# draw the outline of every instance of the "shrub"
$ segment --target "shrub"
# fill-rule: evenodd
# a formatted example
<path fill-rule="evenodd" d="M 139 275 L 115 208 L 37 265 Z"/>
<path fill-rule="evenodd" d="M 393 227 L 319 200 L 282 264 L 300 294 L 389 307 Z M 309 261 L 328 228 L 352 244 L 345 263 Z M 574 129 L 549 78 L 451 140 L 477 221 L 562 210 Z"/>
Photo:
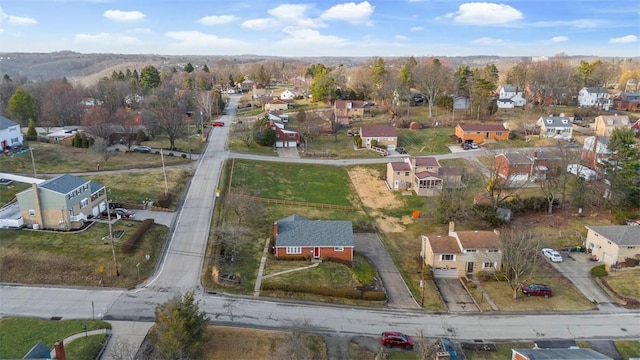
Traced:
<path fill-rule="evenodd" d="M 159 206 L 163 208 L 167 208 L 169 207 L 171 203 L 172 197 L 171 193 L 164 193 L 160 195 L 158 202 L 157 202 Z"/>
<path fill-rule="evenodd" d="M 135 252 L 138 244 L 146 232 L 154 223 L 154 219 L 145 219 L 136 230 L 133 234 L 132 233 L 122 246 L 120 250 L 124 253 L 130 253 Z"/>
<path fill-rule="evenodd" d="M 608 274 L 606 270 L 604 263 L 603 265 L 599 265 L 592 268 L 590 272 L 592 277 L 596 277 L 598 278 L 607 276 Z"/>
<path fill-rule="evenodd" d="M 485 282 L 490 280 L 493 278 L 493 274 L 486 271 L 479 271 L 476 275 L 480 281 L 484 281 Z"/>
<path fill-rule="evenodd" d="M 432 280 L 433 278 L 433 270 L 431 266 L 432 265 L 425 265 L 424 272 L 423 276 L 425 280 Z"/>
<path fill-rule="evenodd" d="M 290 283 L 280 284 L 271 283 L 267 282 L 262 284 L 262 290 L 280 291 L 292 293 L 304 293 L 323 296 L 365 300 L 376 301 L 381 301 L 386 299 L 386 294 L 382 291 L 366 291 L 350 288 L 320 288 L 313 284 L 294 284 Z"/>
<path fill-rule="evenodd" d="M 186 159 L 187 155 L 186 154 L 182 154 L 181 157 L 184 159 Z"/>
<path fill-rule="evenodd" d="M 614 224 L 619 225 L 625 225 L 627 221 L 627 214 L 624 209 L 620 208 L 619 208 L 615 210 L 614 219 Z"/>
<path fill-rule="evenodd" d="M 634 258 L 626 258 L 625 261 L 626 266 L 629 267 L 636 267 L 640 263 L 640 259 Z"/>

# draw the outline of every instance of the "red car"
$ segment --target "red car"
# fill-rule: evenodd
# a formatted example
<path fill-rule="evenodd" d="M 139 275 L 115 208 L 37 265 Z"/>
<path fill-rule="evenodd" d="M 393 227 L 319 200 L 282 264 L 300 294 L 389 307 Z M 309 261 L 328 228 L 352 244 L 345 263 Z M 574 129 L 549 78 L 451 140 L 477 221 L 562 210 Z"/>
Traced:
<path fill-rule="evenodd" d="M 552 290 L 548 285 L 540 284 L 531 284 L 522 287 L 522 291 L 524 295 L 531 296 L 543 296 L 547 298 L 552 296 Z"/>
<path fill-rule="evenodd" d="M 224 122 L 220 121 L 214 121 L 216 122 L 212 122 L 212 126 L 216 127 L 220 127 L 224 126 Z"/>
<path fill-rule="evenodd" d="M 381 334 L 380 340 L 380 344 L 388 348 L 397 347 L 401 347 L 408 350 L 412 350 L 414 346 L 414 340 L 411 336 L 398 332 L 385 332 Z"/>

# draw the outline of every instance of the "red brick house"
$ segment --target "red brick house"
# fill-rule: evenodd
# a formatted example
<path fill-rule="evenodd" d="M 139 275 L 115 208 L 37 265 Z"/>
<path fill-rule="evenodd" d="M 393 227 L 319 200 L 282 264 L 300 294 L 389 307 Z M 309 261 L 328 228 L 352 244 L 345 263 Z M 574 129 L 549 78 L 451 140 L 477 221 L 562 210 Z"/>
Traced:
<path fill-rule="evenodd" d="M 455 135 L 461 143 L 469 142 L 473 142 L 477 144 L 483 143 L 487 140 L 496 140 L 500 141 L 509 139 L 509 130 L 504 125 L 500 124 L 458 124 L 455 128 Z"/>
<path fill-rule="evenodd" d="M 509 187 L 520 186 L 530 181 L 537 181 L 555 177 L 558 175 L 559 157 L 555 154 L 548 151 L 536 151 L 531 155 L 520 152 L 514 151 L 496 155 L 494 159 L 495 168 L 498 174 L 504 181 L 503 186 Z"/>
<path fill-rule="evenodd" d="M 364 102 L 361 100 L 335 100 L 334 105 L 334 111 L 336 119 L 345 118 L 349 119 L 356 118 L 362 118 L 364 115 Z"/>
<path fill-rule="evenodd" d="M 603 171 L 608 158 L 613 156 L 614 152 L 608 149 L 608 145 L 610 137 L 608 136 L 591 136 L 584 139 L 581 157 L 582 164 L 592 169 L 599 171 Z"/>
<path fill-rule="evenodd" d="M 274 144 L 275 148 L 296 147 L 300 144 L 300 133 L 292 128 L 285 128 L 285 125 L 281 123 L 276 121 L 270 120 L 268 126 L 275 132 L 276 140 Z"/>
<path fill-rule="evenodd" d="M 277 258 L 306 258 L 313 259 L 332 258 L 347 261 L 353 261 L 353 229 L 351 221 L 339 221 L 311 220 L 297 215 L 293 215 L 275 221 L 273 225 L 274 237 L 274 253 Z"/>

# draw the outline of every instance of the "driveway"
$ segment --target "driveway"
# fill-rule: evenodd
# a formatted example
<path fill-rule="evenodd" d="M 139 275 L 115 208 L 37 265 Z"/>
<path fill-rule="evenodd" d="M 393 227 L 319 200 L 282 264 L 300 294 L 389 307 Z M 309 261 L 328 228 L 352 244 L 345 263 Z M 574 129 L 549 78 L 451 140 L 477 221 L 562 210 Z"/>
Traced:
<path fill-rule="evenodd" d="M 370 261 L 375 265 L 387 294 L 389 307 L 405 309 L 421 309 L 413 297 L 393 261 L 377 235 L 373 233 L 355 233 L 354 240 L 355 250 L 361 253 Z"/>
<path fill-rule="evenodd" d="M 282 148 L 277 148 L 278 157 L 295 158 L 300 158 L 299 153 L 297 148 L 293 147 L 286 147 Z"/>
<path fill-rule="evenodd" d="M 470 295 L 462 285 L 459 279 L 455 278 L 435 278 L 434 280 L 442 298 L 450 312 L 477 312 L 479 310 L 473 301 Z"/>
<path fill-rule="evenodd" d="M 590 275 L 591 268 L 599 264 L 590 260 L 590 254 L 584 253 L 562 253 L 564 260 L 561 262 L 551 263 L 555 268 L 574 284 L 579 291 L 581 291 L 586 298 L 594 303 L 600 310 L 623 311 L 624 309 L 611 300 L 609 296 L 597 285 Z"/>
<path fill-rule="evenodd" d="M 135 219 L 141 221 L 149 218 L 153 218 L 155 222 L 159 224 L 164 225 L 170 228 L 173 226 L 173 222 L 175 217 L 175 212 L 154 211 L 148 210 L 135 210 Z"/>

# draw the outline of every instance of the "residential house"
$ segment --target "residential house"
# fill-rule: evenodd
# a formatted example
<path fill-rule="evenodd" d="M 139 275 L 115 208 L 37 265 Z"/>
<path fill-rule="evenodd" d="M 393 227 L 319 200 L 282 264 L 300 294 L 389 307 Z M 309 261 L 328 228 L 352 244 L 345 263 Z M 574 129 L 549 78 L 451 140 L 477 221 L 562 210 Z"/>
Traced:
<path fill-rule="evenodd" d="M 572 138 L 573 127 L 572 118 L 564 116 L 549 116 L 545 117 L 540 117 L 536 123 L 537 126 L 540 127 L 540 137 L 562 139 L 568 139 Z"/>
<path fill-rule="evenodd" d="M 455 136 L 462 142 L 473 142 L 479 144 L 483 143 L 488 140 L 495 140 L 500 141 L 509 139 L 509 130 L 505 125 L 489 124 L 458 124 L 455 129 Z"/>
<path fill-rule="evenodd" d="M 602 171 L 606 163 L 607 159 L 611 157 L 614 153 L 608 149 L 607 145 L 608 145 L 610 137 L 606 136 L 591 136 L 584 139 L 581 157 L 582 164 L 592 169 Z"/>
<path fill-rule="evenodd" d="M 417 195 L 424 196 L 435 196 L 439 194 L 443 188 L 457 188 L 462 186 L 461 173 L 459 169 L 455 168 L 441 167 L 436 158 L 430 157 L 410 157 L 401 162 L 391 162 L 387 164 L 386 181 L 388 187 L 393 190 L 413 190 Z"/>
<path fill-rule="evenodd" d="M 623 262 L 627 258 L 635 258 L 640 252 L 640 226 L 624 225 L 606 225 L 604 226 L 585 226 L 588 230 L 585 245 L 591 252 L 592 256 L 608 265 L 613 265 L 619 262 Z"/>
<path fill-rule="evenodd" d="M 238 90 L 243 93 L 245 93 L 253 90 L 256 82 L 246 79 L 240 83 L 237 84 Z"/>
<path fill-rule="evenodd" d="M 636 122 L 631 125 L 631 128 L 637 138 L 638 137 L 640 136 L 640 120 L 637 120 Z"/>
<path fill-rule="evenodd" d="M 494 158 L 494 163 L 497 174 L 503 181 L 502 186 L 509 187 L 514 187 L 521 186 L 530 181 L 540 181 L 549 178 L 555 178 L 558 174 L 558 169 L 560 162 L 559 156 L 553 152 L 544 150 L 533 151 L 531 155 L 521 152 L 513 151 L 497 154 Z"/>
<path fill-rule="evenodd" d="M 21 146 L 23 143 L 23 137 L 20 126 L 18 123 L 11 120 L 5 117 L 0 116 L 0 150 L 4 151 L 7 147 L 16 146 Z"/>
<path fill-rule="evenodd" d="M 640 93 L 621 92 L 614 102 L 614 108 L 616 109 L 635 112 L 640 111 Z"/>
<path fill-rule="evenodd" d="M 274 252 L 276 257 L 283 258 L 317 259 L 332 258 L 347 261 L 353 261 L 354 244 L 353 239 L 353 229 L 351 221 L 342 221 L 310 220 L 297 215 L 293 215 L 278 220 L 273 224 L 274 240 Z"/>
<path fill-rule="evenodd" d="M 360 135 L 362 140 L 362 144 L 367 148 L 372 148 L 372 142 L 376 144 L 375 147 L 381 147 L 385 145 L 388 150 L 395 150 L 397 146 L 397 132 L 396 128 L 392 126 L 378 125 L 372 125 L 368 126 L 362 126 L 360 129 Z"/>
<path fill-rule="evenodd" d="M 360 100 L 341 100 L 339 99 L 334 101 L 334 112 L 336 121 L 340 123 L 346 123 L 348 126 L 349 120 L 356 118 L 364 118 L 364 109 L 365 111 L 364 101 Z"/>
<path fill-rule="evenodd" d="M 64 174 L 32 186 L 16 195 L 21 213 L 25 224 L 46 229 L 69 230 L 81 228 L 88 218 L 100 215 L 102 211 L 106 209 L 106 195 L 104 185 L 99 184 L 74 175 Z"/>
<path fill-rule="evenodd" d="M 469 110 L 470 108 L 470 100 L 468 97 L 462 96 L 454 96 L 453 99 L 453 110 Z"/>
<path fill-rule="evenodd" d="M 274 145 L 277 148 L 285 148 L 289 147 L 296 148 L 300 143 L 300 133 L 296 130 L 292 128 L 285 128 L 285 126 L 282 122 L 270 121 L 268 125 L 273 131 L 274 129 L 276 139 Z"/>
<path fill-rule="evenodd" d="M 46 135 L 47 138 L 50 143 L 69 145 L 71 145 L 72 141 L 76 134 L 80 131 L 77 126 L 66 126 Z"/>
<path fill-rule="evenodd" d="M 496 92 L 498 96 L 497 103 L 498 108 L 503 109 L 507 109 L 517 107 L 524 107 L 526 104 L 526 100 L 523 95 L 522 89 L 517 86 L 512 85 L 508 84 L 504 84 L 499 86 Z"/>
<path fill-rule="evenodd" d="M 281 111 L 289 109 L 289 107 L 290 101 L 281 100 L 276 98 L 277 99 L 274 99 L 268 100 L 264 102 L 263 109 L 266 111 Z"/>
<path fill-rule="evenodd" d="M 474 275 L 480 272 L 493 272 L 501 268 L 502 256 L 499 231 L 455 231 L 455 224 L 450 221 L 448 235 L 422 235 L 421 256 L 425 265 L 431 266 L 434 277 L 443 278 L 455 278 Z"/>
<path fill-rule="evenodd" d="M 512 355 L 511 360 L 540 360 L 544 359 L 549 360 L 612 360 L 614 359 L 589 348 L 574 348 L 558 349 L 560 348 L 546 349 L 535 348 L 531 349 L 512 349 Z"/>
<path fill-rule="evenodd" d="M 603 87 L 584 87 L 579 91 L 578 96 L 578 105 L 581 107 L 596 107 L 604 110 L 608 110 L 611 105 L 610 95 L 608 91 Z"/>
<path fill-rule="evenodd" d="M 280 94 L 279 98 L 282 100 L 289 100 L 302 99 L 303 95 L 297 91 L 295 90 L 290 89 L 286 89 Z"/>
<path fill-rule="evenodd" d="M 630 121 L 628 116 L 615 114 L 616 115 L 601 115 L 595 118 L 594 127 L 594 134 L 600 136 L 610 136 L 615 128 L 624 127 L 630 127 Z"/>

